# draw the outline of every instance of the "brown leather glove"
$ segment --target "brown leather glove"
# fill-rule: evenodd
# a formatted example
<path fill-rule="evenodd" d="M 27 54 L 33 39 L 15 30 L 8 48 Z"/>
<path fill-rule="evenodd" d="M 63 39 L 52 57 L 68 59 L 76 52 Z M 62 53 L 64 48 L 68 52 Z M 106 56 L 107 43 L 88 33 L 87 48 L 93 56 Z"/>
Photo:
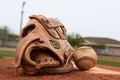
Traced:
<path fill-rule="evenodd" d="M 64 26 L 58 21 L 55 19 L 51 18 L 47 18 L 41 15 L 33 15 L 29 17 L 31 18 L 30 19 L 28 23 L 22 31 L 20 35 L 19 43 L 18 44 L 15 52 L 14 59 L 14 64 L 16 68 L 20 68 L 19 67 L 23 68 L 24 73 L 29 74 L 27 75 L 32 75 L 38 72 L 58 73 L 59 73 L 72 71 L 73 67 L 72 65 L 69 61 L 71 57 L 73 54 L 73 49 L 66 39 L 66 30 Z"/>

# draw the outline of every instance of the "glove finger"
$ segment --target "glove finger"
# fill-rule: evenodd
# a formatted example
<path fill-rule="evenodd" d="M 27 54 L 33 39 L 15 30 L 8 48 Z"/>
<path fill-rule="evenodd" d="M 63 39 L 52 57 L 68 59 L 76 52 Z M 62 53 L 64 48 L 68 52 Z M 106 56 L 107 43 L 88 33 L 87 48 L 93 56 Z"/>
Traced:
<path fill-rule="evenodd" d="M 49 68 L 51 67 L 44 68 L 40 71 L 38 72 L 42 73 L 42 71 L 46 73 L 54 74 L 55 73 L 66 73 L 74 70 L 73 64 L 70 62 L 65 66 L 55 67 L 53 67 Z"/>

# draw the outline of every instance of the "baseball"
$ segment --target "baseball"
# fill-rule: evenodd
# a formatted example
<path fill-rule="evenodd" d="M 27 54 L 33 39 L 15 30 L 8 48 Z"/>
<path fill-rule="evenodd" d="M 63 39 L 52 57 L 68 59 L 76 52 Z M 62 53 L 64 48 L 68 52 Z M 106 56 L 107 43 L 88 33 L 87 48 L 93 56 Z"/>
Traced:
<path fill-rule="evenodd" d="M 87 70 L 95 66 L 97 60 L 97 56 L 96 53 L 93 48 L 86 46 L 82 46 L 84 47 L 80 47 L 76 49 L 73 55 L 73 59 L 77 67 L 81 70 Z"/>

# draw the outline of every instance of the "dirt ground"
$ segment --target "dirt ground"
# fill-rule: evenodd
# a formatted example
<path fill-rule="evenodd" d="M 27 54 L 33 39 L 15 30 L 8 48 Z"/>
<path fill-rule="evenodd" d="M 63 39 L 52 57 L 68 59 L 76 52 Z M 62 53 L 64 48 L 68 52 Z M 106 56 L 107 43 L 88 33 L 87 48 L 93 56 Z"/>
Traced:
<path fill-rule="evenodd" d="M 69 73 L 59 74 L 44 74 L 33 76 L 28 76 L 23 74 L 22 72 L 18 74 L 15 74 L 15 69 L 13 65 L 13 60 L 11 59 L 0 59 L 0 80 L 120 80 L 120 68 L 118 67 L 113 67 L 100 65 L 96 65 L 95 67 L 90 70 L 86 71 L 82 71 L 76 70 Z"/>

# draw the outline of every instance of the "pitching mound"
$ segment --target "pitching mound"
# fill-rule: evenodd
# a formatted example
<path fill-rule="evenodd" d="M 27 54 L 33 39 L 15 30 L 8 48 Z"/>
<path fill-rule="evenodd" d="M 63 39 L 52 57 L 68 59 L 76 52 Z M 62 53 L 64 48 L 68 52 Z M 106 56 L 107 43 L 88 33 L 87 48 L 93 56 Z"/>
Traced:
<path fill-rule="evenodd" d="M 15 68 L 13 67 L 13 63 L 12 59 L 0 59 L 0 80 L 120 80 L 120 68 L 116 67 L 112 67 L 108 66 L 97 65 L 97 66 L 87 71 L 80 71 L 76 69 L 76 70 L 69 73 L 59 74 L 44 74 L 33 76 L 28 76 L 23 74 L 22 72 L 18 74 L 15 74 Z"/>

